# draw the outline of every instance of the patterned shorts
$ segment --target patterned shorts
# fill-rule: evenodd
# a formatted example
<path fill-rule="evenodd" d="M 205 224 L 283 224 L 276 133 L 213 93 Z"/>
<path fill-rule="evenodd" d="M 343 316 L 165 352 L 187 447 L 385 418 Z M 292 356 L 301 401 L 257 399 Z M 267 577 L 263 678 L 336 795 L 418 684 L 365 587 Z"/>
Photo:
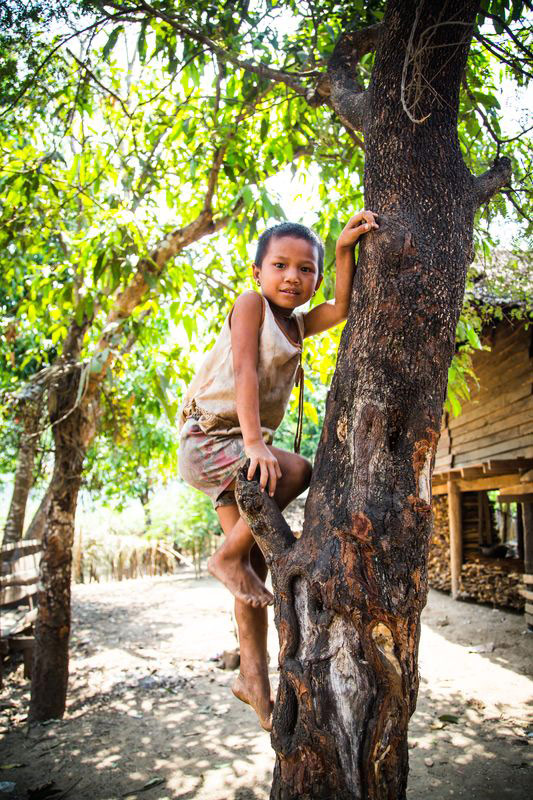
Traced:
<path fill-rule="evenodd" d="M 191 417 L 185 423 L 181 432 L 179 447 L 179 474 L 185 482 L 210 496 L 215 507 L 235 504 L 235 497 L 233 491 L 226 488 L 234 482 L 239 469 L 243 466 L 247 459 L 242 438 L 233 436 L 207 435 L 201 429 L 197 420 Z"/>

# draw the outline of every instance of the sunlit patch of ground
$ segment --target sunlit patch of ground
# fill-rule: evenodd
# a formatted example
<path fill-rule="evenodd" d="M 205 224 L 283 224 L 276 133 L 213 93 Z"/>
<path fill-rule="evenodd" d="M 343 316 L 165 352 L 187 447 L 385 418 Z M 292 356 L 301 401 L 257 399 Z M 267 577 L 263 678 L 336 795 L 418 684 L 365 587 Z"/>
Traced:
<path fill-rule="evenodd" d="M 72 800 L 109 800 L 126 796 L 158 800 L 173 798 L 204 800 L 267 800 L 273 760 L 268 735 L 261 731 L 251 710 L 233 698 L 229 688 L 235 674 L 221 670 L 209 659 L 236 644 L 229 596 L 213 579 L 184 572 L 178 576 L 75 587 L 69 709 L 63 721 L 28 729 L 24 717 L 29 689 L 19 670 L 6 677 L 0 726 L 0 766 L 23 765 L 0 771 L 0 781 L 15 781 L 19 798 L 27 798 L 26 790 L 50 782 Z M 418 707 L 410 727 L 410 799 L 462 797 L 472 800 L 528 800 L 533 794 L 531 750 L 533 738 L 527 736 L 533 692 L 532 669 L 533 635 L 523 635 L 523 617 L 454 601 L 434 591 L 424 615 L 420 661 L 422 679 Z M 272 626 L 270 643 L 272 676 L 275 681 L 276 637 Z"/>

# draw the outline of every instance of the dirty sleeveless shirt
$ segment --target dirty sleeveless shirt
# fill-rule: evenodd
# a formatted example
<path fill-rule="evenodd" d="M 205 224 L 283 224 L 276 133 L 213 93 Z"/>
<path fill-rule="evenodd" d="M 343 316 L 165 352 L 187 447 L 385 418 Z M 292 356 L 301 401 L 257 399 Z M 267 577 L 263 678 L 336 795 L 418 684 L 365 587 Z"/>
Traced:
<path fill-rule="evenodd" d="M 179 424 L 181 429 L 188 418 L 194 417 L 202 431 L 209 435 L 242 436 L 236 405 L 235 382 L 231 341 L 230 314 L 226 319 L 216 343 L 208 353 L 187 390 L 181 410 Z M 280 328 L 266 299 L 261 296 L 263 303 L 263 318 L 259 332 L 257 373 L 258 377 L 259 414 L 263 438 L 270 443 L 274 432 L 282 421 L 300 366 L 304 329 L 303 312 L 296 312 L 292 315 L 297 324 L 300 342 L 296 343 Z"/>

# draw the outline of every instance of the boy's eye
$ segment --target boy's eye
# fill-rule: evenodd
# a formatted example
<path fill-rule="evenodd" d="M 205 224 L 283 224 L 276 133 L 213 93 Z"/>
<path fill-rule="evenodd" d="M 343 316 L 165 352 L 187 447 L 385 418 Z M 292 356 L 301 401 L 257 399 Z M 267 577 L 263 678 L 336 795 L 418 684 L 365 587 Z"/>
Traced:
<path fill-rule="evenodd" d="M 274 266 L 282 268 L 284 268 L 285 264 L 281 262 L 278 262 L 274 264 Z"/>

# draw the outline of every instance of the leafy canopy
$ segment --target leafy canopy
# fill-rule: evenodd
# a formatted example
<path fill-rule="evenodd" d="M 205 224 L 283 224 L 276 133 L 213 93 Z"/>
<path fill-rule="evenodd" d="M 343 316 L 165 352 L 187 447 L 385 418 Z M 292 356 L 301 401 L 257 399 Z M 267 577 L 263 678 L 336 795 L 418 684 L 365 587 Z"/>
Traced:
<path fill-rule="evenodd" d="M 245 288 L 256 231 L 284 218 L 285 184 L 289 193 L 291 175 L 307 177 L 316 188 L 302 217 L 323 235 L 326 245 L 326 278 L 314 301 L 333 297 L 334 241 L 354 208 L 361 207 L 364 152 L 360 136 L 346 130 L 319 91 L 337 35 L 349 28 L 380 22 L 385 2 L 235 2 L 65 2 L 9 1 L 0 11 L 0 152 L 0 230 L 2 341 L 0 348 L 0 383 L 5 399 L 31 376 L 57 359 L 73 326 L 84 327 L 81 360 L 98 367 L 96 346 L 119 295 L 133 282 L 142 260 L 157 241 L 197 220 L 208 206 L 218 232 L 189 244 L 158 276 L 146 275 L 150 291 L 121 324 L 113 341 L 115 365 L 105 382 L 101 432 L 93 447 L 87 485 L 124 495 L 138 493 L 151 474 L 175 470 L 175 442 L 171 427 L 184 388 L 197 366 L 199 352 L 214 339 L 237 293 Z M 498 226 L 515 225 L 517 245 L 523 247 L 530 235 L 531 167 L 529 142 L 519 123 L 509 132 L 503 119 L 501 85 L 522 87 L 532 69 L 524 2 L 483 2 L 463 88 L 458 131 L 465 160 L 475 174 L 485 171 L 496 155 L 508 155 L 513 161 L 514 187 L 481 210 L 476 223 L 477 250 L 488 263 L 498 242 Z M 458 330 L 459 351 L 450 371 L 449 405 L 456 412 L 467 390 L 470 351 L 479 347 L 480 318 L 474 288 L 483 265 L 478 261 L 471 275 L 468 300 Z M 325 383 L 331 378 L 340 330 L 312 340 L 307 349 L 309 384 L 307 414 L 317 433 Z M 374 57 L 368 53 L 357 65 L 358 81 L 367 85 Z M 17 425 L 3 404 L 11 438 Z M 499 294 L 513 293 L 514 271 Z M 113 489 L 110 474 L 122 475 Z"/>

